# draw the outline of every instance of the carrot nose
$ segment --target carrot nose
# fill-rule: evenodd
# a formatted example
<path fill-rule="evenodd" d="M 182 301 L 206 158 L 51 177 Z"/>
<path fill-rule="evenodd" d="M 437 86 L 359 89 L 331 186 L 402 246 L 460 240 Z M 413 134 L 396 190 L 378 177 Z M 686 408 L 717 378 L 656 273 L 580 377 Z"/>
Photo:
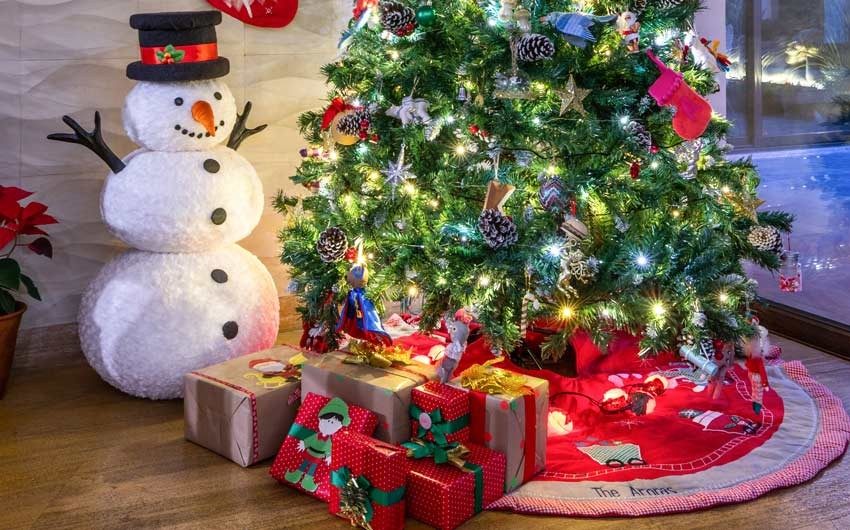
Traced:
<path fill-rule="evenodd" d="M 211 136 L 215 136 L 215 123 L 214 114 L 211 105 L 207 102 L 203 100 L 198 100 L 192 106 L 191 111 L 193 119 L 202 125 L 206 131 Z"/>

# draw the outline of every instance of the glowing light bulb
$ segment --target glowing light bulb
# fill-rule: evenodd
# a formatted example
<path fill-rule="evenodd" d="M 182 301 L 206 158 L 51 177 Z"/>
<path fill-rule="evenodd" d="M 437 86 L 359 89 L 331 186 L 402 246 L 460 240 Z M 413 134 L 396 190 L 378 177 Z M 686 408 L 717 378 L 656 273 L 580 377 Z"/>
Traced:
<path fill-rule="evenodd" d="M 443 277 L 438 277 L 436 281 L 436 284 L 441 286 L 446 284 L 447 282 L 447 280 Z"/>
<path fill-rule="evenodd" d="M 644 268 L 648 266 L 650 262 L 648 257 L 644 253 L 640 252 L 634 258 L 635 264 L 639 267 Z"/>
<path fill-rule="evenodd" d="M 681 214 L 679 210 L 677 209 L 673 209 L 671 212 L 671 216 L 674 218 L 679 218 Z"/>
<path fill-rule="evenodd" d="M 328 155 L 328 156 L 331 161 L 337 161 L 339 156 L 337 151 L 335 150 L 331 150 Z"/>
<path fill-rule="evenodd" d="M 536 126 L 538 126 L 541 124 L 541 120 L 539 117 L 535 117 L 532 119 L 532 123 Z"/>
<path fill-rule="evenodd" d="M 545 247 L 545 252 L 549 254 L 551 257 L 555 258 L 559 257 L 562 251 L 562 245 L 554 243 Z"/>
<path fill-rule="evenodd" d="M 411 182 L 407 181 L 403 186 L 403 192 L 409 195 L 413 195 L 416 193 L 416 189 L 415 185 Z"/>
<path fill-rule="evenodd" d="M 497 26 L 498 23 L 496 19 L 494 18 L 488 18 L 487 23 L 487 24 L 489 27 L 493 27 Z"/>
<path fill-rule="evenodd" d="M 546 89 L 546 85 L 542 82 L 538 81 L 536 81 L 532 83 L 532 87 L 534 90 L 542 92 Z"/>
<path fill-rule="evenodd" d="M 358 154 L 363 155 L 367 153 L 368 153 L 369 147 L 368 149 L 368 144 L 364 143 L 361 143 L 356 149 Z"/>
<path fill-rule="evenodd" d="M 399 52 L 396 50 L 391 50 L 387 53 L 389 53 L 389 57 L 393 60 L 398 60 L 400 56 Z"/>
<path fill-rule="evenodd" d="M 729 295 L 725 291 L 721 291 L 718 295 L 718 300 L 722 303 L 726 304 L 729 300 Z"/>
<path fill-rule="evenodd" d="M 362 105 L 362 103 L 360 99 L 358 98 L 356 98 L 351 101 L 351 105 L 355 107 L 361 107 Z"/>
<path fill-rule="evenodd" d="M 619 118 L 619 120 L 620 124 L 624 126 L 629 124 L 630 122 L 631 121 L 629 116 L 628 115 L 624 115 Z"/>
<path fill-rule="evenodd" d="M 655 317 L 659 318 L 663 317 L 666 313 L 666 309 L 662 302 L 658 301 L 652 304 L 652 312 Z"/>
<path fill-rule="evenodd" d="M 451 124 L 455 122 L 455 117 L 452 115 L 448 115 L 444 118 L 444 122 L 447 124 Z"/>
<path fill-rule="evenodd" d="M 480 275 L 478 279 L 478 285 L 482 287 L 486 287 L 490 285 L 491 281 L 490 277 L 487 275 Z"/>
<path fill-rule="evenodd" d="M 460 156 L 464 156 L 466 153 L 467 149 L 465 145 L 463 144 L 460 144 L 456 145 L 454 150 L 456 155 Z"/>
<path fill-rule="evenodd" d="M 659 167 L 659 163 L 657 160 L 653 160 L 650 164 L 650 168 L 652 169 L 656 169 Z"/>
<path fill-rule="evenodd" d="M 611 316 L 611 314 L 608 308 L 604 306 L 600 313 L 602 317 L 606 318 L 610 318 Z"/>
<path fill-rule="evenodd" d="M 419 294 L 419 290 L 417 286 L 415 285 L 410 285 L 407 290 L 407 293 L 409 297 L 415 297 Z"/>
<path fill-rule="evenodd" d="M 574 314 L 574 310 L 570 307 L 565 305 L 560 308 L 559 313 L 560 317 L 564 320 L 568 320 L 572 318 Z"/>
<path fill-rule="evenodd" d="M 725 194 L 726 194 L 730 193 L 731 190 L 730 190 L 729 186 L 725 185 L 721 187 L 721 192 Z"/>
<path fill-rule="evenodd" d="M 431 208 L 433 209 L 437 209 L 439 206 L 439 201 L 436 199 L 430 199 L 428 203 Z"/>
<path fill-rule="evenodd" d="M 373 260 L 374 258 L 374 253 L 371 253 L 371 252 L 367 254 L 367 258 L 370 260 Z"/>
<path fill-rule="evenodd" d="M 547 170 L 546 170 L 549 175 L 553 175 L 557 173 L 557 167 L 554 165 L 550 164 L 547 168 Z"/>

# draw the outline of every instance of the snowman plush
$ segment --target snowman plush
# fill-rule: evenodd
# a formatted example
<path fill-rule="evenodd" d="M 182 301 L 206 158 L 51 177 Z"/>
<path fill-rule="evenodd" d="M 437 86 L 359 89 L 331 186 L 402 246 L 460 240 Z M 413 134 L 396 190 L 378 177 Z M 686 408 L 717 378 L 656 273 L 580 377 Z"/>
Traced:
<path fill-rule="evenodd" d="M 233 94 L 220 78 L 229 73 L 229 60 L 218 56 L 215 28 L 221 21 L 220 11 L 195 12 L 139 14 L 130 17 L 130 27 L 139 30 L 141 60 L 127 66 L 127 77 L 139 81 L 126 98 L 122 119 L 128 136 L 141 147 L 121 160 L 111 151 L 102 138 L 99 113 L 95 113 L 95 129 L 89 133 L 67 115 L 62 119 L 75 132 L 52 134 L 49 139 L 84 145 L 103 159 L 111 169 L 101 196 L 101 210 L 106 225 L 119 238 L 133 248 L 107 264 L 84 293 L 80 309 L 79 328 L 82 348 L 90 364 L 109 383 L 128 394 L 157 400 L 182 396 L 182 376 L 189 371 L 272 346 L 278 332 L 279 304 L 273 279 L 257 258 L 235 244 L 253 231 L 263 211 L 264 197 L 261 183 L 252 165 L 235 151 L 243 140 L 266 127 L 246 128 L 244 124 L 252 106 L 248 102 L 238 115 Z"/>

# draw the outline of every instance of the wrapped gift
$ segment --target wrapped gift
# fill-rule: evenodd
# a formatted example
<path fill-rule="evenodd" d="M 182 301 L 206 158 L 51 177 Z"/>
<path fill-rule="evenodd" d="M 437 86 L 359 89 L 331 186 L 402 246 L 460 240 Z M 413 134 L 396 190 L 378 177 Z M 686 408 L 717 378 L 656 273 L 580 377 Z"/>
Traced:
<path fill-rule="evenodd" d="M 451 386 L 436 381 L 429 382 L 412 390 L 410 411 L 411 429 L 411 437 L 430 442 L 434 442 L 438 445 L 444 445 L 454 442 L 466 442 L 469 438 L 469 398 L 467 392 Z"/>
<path fill-rule="evenodd" d="M 500 498 L 503 492 L 505 469 L 505 456 L 482 446 L 467 444 L 465 450 L 451 458 L 452 463 L 437 464 L 433 458 L 414 459 L 408 476 L 407 499 L 408 514 L 418 520 L 442 530 L 447 530 L 455 528 Z"/>
<path fill-rule="evenodd" d="M 334 437 L 341 432 L 350 431 L 370 435 L 377 425 L 377 417 L 369 410 L 347 403 L 339 397 L 330 398 L 312 393 L 306 393 L 293 423 L 270 470 L 270 474 L 281 483 L 292 486 L 327 502 L 330 494 L 329 466 Z"/>
<path fill-rule="evenodd" d="M 329 508 L 331 513 L 347 519 L 354 525 L 375 530 L 403 529 L 405 522 L 405 497 L 407 480 L 410 464 L 405 450 L 365 435 L 352 432 L 341 432 L 336 436 L 332 450 L 331 483 Z"/>
<path fill-rule="evenodd" d="M 545 467 L 548 413 L 549 405 L 549 382 L 545 380 L 490 366 L 493 362 L 482 365 L 472 365 L 450 384 L 469 390 L 470 404 L 470 442 L 484 446 L 504 454 L 506 458 L 505 490 L 511 492 Z"/>
<path fill-rule="evenodd" d="M 283 346 L 240 357 L 184 375 L 184 400 L 185 438 L 227 457 L 242 466 L 248 466 L 275 455 L 290 428 L 300 401 L 300 365 L 304 360 L 297 350 Z"/>
<path fill-rule="evenodd" d="M 343 352 L 336 352 L 309 359 L 303 368 L 302 392 L 341 397 L 348 402 L 372 410 L 378 416 L 378 428 L 373 436 L 383 441 L 397 444 L 410 438 L 410 425 L 408 413 L 413 388 L 436 377 L 436 371 L 434 367 L 416 362 L 393 362 L 389 359 L 371 361 L 363 357 Z"/>

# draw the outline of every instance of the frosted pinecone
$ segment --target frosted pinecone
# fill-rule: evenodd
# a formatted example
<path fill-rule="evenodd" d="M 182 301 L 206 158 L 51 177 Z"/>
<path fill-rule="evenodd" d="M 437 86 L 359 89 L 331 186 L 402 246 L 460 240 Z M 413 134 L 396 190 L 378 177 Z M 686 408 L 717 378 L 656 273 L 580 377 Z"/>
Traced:
<path fill-rule="evenodd" d="M 656 7 L 662 9 L 670 9 L 678 6 L 682 4 L 686 0 L 652 0 L 652 4 Z"/>
<path fill-rule="evenodd" d="M 549 59 L 553 57 L 555 53 L 555 47 L 553 42 L 546 36 L 539 34 L 526 34 L 519 38 L 516 45 L 516 56 L 519 61 L 526 62 L 534 62 Z"/>
<path fill-rule="evenodd" d="M 364 109 L 359 109 L 346 114 L 339 119 L 337 123 L 337 129 L 343 134 L 351 136 L 358 136 L 362 129 L 367 129 L 371 120 L 371 116 L 368 110 Z"/>
<path fill-rule="evenodd" d="M 513 245 L 518 239 L 516 226 L 510 217 L 495 209 L 486 209 L 480 214 L 478 222 L 478 227 L 487 245 L 493 249 L 501 249 Z"/>
<path fill-rule="evenodd" d="M 322 232 L 319 237 L 316 244 L 316 249 L 322 261 L 328 263 L 335 262 L 342 259 L 348 247 L 348 242 L 345 234 L 339 227 L 330 227 Z"/>
<path fill-rule="evenodd" d="M 628 131 L 632 142 L 643 150 L 649 152 L 652 147 L 652 138 L 650 133 L 646 127 L 640 123 L 635 121 L 631 121 L 628 126 Z"/>
<path fill-rule="evenodd" d="M 411 34 L 416 29 L 416 15 L 413 9 L 398 2 L 390 1 L 380 2 L 380 20 L 383 28 L 396 36 L 403 37 Z"/>
<path fill-rule="evenodd" d="M 748 242 L 755 248 L 760 251 L 767 252 L 780 253 L 783 248 L 781 236 L 780 232 L 775 228 L 771 226 L 755 226 L 750 231 L 747 237 Z"/>

